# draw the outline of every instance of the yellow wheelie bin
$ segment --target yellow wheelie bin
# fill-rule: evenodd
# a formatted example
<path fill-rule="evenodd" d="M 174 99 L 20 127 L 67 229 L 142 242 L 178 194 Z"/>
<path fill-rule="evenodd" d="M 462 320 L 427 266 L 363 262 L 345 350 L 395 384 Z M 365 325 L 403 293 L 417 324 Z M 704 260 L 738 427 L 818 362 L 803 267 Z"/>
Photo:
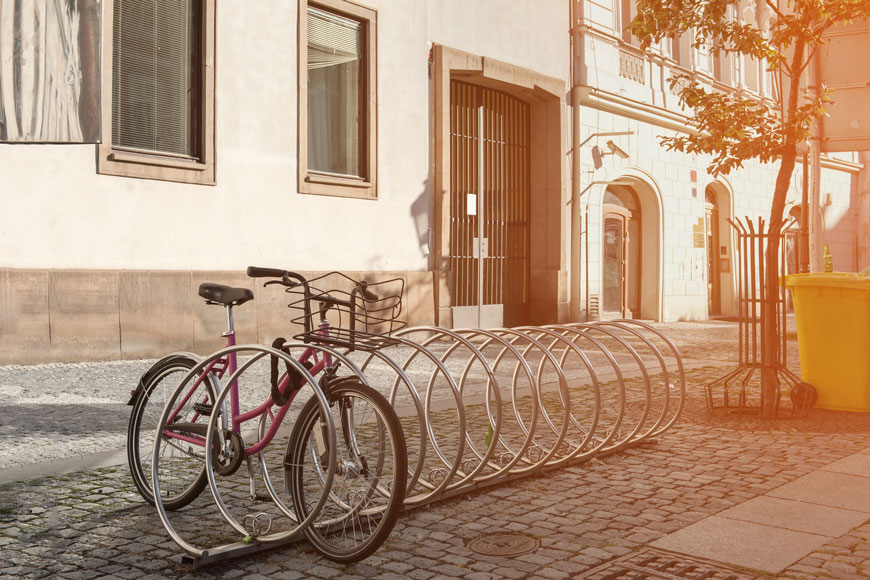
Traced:
<path fill-rule="evenodd" d="M 786 287 L 791 291 L 797 328 L 802 379 L 816 389 L 818 396 L 815 407 L 823 409 L 870 412 L 870 277 L 847 273 L 811 273 L 788 275 L 785 281 Z"/>

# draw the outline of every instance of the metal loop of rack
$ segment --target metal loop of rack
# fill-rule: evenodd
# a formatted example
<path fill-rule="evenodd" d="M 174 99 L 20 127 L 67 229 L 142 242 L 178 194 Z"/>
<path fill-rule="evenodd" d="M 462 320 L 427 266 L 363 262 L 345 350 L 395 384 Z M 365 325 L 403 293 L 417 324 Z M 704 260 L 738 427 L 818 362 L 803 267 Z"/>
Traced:
<path fill-rule="evenodd" d="M 450 330 L 436 327 L 410 327 L 391 334 L 392 345 L 347 353 L 371 385 L 387 396 L 398 413 L 404 429 L 409 457 L 409 477 L 405 506 L 411 508 L 550 469 L 584 462 L 658 437 L 676 422 L 685 404 L 685 379 L 681 356 L 672 341 L 649 324 L 631 319 L 534 327 Z"/>

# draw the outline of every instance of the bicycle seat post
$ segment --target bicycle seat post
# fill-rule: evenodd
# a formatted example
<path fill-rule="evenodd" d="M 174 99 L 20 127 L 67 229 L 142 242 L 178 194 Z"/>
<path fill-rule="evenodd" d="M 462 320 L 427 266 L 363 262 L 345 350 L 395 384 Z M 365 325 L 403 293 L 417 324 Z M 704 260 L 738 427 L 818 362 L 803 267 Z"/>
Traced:
<path fill-rule="evenodd" d="M 228 303 L 225 307 L 227 312 L 227 330 L 220 335 L 224 337 L 228 338 L 227 346 L 235 346 L 234 316 L 233 318 L 233 305 Z"/>
<path fill-rule="evenodd" d="M 230 398 L 231 414 L 227 412 L 227 400 L 224 400 L 220 415 L 223 429 L 229 428 L 230 418 L 235 426 L 235 418 L 239 413 L 239 405 L 237 393 L 238 385 L 238 381 L 234 381 L 230 384 L 234 394 Z M 226 347 L 232 347 L 236 346 L 233 311 L 233 303 L 229 302 L 224 304 L 227 314 L 227 330 L 220 335 L 226 338 Z M 237 368 L 236 353 L 231 351 L 225 358 L 230 377 L 235 374 Z M 223 445 L 224 440 L 222 436 L 219 432 L 219 439 Z"/>

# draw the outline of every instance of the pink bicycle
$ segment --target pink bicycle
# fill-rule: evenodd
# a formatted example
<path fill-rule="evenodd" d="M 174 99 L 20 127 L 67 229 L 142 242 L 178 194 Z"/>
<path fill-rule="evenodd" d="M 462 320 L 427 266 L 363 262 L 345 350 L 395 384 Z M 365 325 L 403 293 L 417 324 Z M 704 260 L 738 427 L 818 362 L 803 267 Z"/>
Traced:
<path fill-rule="evenodd" d="M 293 320 L 301 330 L 295 337 L 302 342 L 287 345 L 281 338 L 270 346 L 236 344 L 233 309 L 253 299 L 251 290 L 209 283 L 200 285 L 199 294 L 208 304 L 225 306 L 227 314 L 226 347 L 203 359 L 189 353 L 173 353 L 154 364 L 143 376 L 129 403 L 133 406 L 128 431 L 128 461 L 135 486 L 146 501 L 156 505 L 173 540 L 195 553 L 167 521 L 166 512 L 180 509 L 196 499 L 209 484 L 217 506 L 229 523 L 246 538 L 266 542 L 303 533 L 321 554 L 337 562 L 355 562 L 373 553 L 388 537 L 402 508 L 408 473 L 405 439 L 397 415 L 385 397 L 372 387 L 344 353 L 351 350 L 373 350 L 392 343 L 388 333 L 400 326 L 402 280 L 367 285 L 335 272 L 310 280 L 287 270 L 248 267 L 248 276 L 271 279 L 264 285 L 281 284 L 293 298 L 289 306 L 300 314 Z M 251 500 L 272 503 L 293 525 L 272 534 L 272 515 L 264 524 L 261 511 L 235 512 L 227 506 L 237 497 L 221 491 L 222 483 L 247 466 Z M 287 443 L 273 453 L 293 402 L 304 387 L 315 392 L 295 415 Z M 398 286 L 399 292 L 380 297 L 372 290 Z M 257 376 L 252 370 L 259 361 L 268 361 L 268 370 Z M 251 384 L 259 385 L 264 397 L 247 396 Z M 275 472 L 282 474 L 284 493 L 272 481 Z M 263 481 L 266 493 L 258 492 L 257 481 Z"/>

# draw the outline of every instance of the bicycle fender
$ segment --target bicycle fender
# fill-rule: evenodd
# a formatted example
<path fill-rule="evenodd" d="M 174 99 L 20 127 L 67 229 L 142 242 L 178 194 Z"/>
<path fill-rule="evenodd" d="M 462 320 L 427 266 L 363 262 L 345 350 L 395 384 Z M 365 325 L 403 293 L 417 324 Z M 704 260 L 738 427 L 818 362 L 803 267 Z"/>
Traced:
<path fill-rule="evenodd" d="M 176 352 L 165 356 L 156 362 L 144 372 L 140 378 L 136 388 L 131 391 L 131 396 L 126 406 L 133 406 L 153 376 L 157 372 L 165 365 L 186 359 L 194 361 L 199 361 L 200 357 L 194 353 L 186 352 Z"/>

